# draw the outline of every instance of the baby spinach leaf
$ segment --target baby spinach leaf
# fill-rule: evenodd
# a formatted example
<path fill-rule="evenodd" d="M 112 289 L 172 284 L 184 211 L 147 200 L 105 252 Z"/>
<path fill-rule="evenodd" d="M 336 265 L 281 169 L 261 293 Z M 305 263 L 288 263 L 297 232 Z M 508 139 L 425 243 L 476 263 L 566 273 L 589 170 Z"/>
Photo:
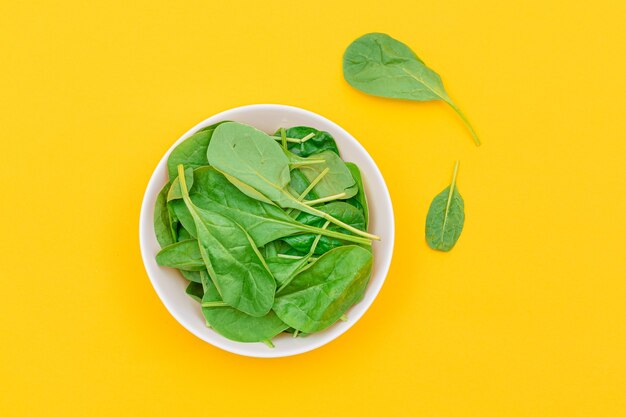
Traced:
<path fill-rule="evenodd" d="M 422 60 L 405 44 L 383 33 L 371 33 L 358 38 L 346 49 L 343 59 L 343 69 L 344 77 L 351 86 L 367 94 L 384 97 L 419 101 L 442 100 L 448 104 L 461 118 L 470 131 L 477 146 L 481 144 L 476 133 L 465 116 L 448 95 L 438 74 L 426 66 Z"/>
<path fill-rule="evenodd" d="M 204 291 L 201 283 L 195 282 L 190 282 L 186 288 L 186 292 L 190 297 L 199 302 L 201 302 L 204 294 Z"/>
<path fill-rule="evenodd" d="M 243 192 L 256 199 L 263 199 L 250 193 L 250 189 L 255 190 L 259 194 L 284 208 L 293 208 L 322 217 L 358 235 L 371 239 L 379 240 L 379 237 L 354 228 L 327 214 L 298 200 L 286 190 L 286 186 L 290 181 L 289 162 L 281 147 L 269 136 L 253 127 L 233 122 L 228 122 L 217 127 L 208 148 L 208 155 L 209 163 L 219 171 L 226 175 L 229 180 Z"/>
<path fill-rule="evenodd" d="M 280 320 L 274 312 L 270 311 L 265 315 L 257 317 L 249 315 L 234 308 L 226 306 L 212 307 L 206 307 L 202 306 L 202 312 L 208 324 L 216 331 L 223 336 L 229 339 L 240 342 L 260 342 L 271 339 L 287 328 L 288 326 Z M 219 293 L 212 284 L 206 289 L 201 303 L 214 303 L 222 301 Z"/>
<path fill-rule="evenodd" d="M 213 132 L 217 126 L 225 122 L 220 122 L 204 128 L 195 133 L 174 148 L 168 158 L 167 165 L 169 178 L 172 182 L 178 175 L 177 166 L 182 163 L 185 167 L 193 169 L 202 166 L 208 165 L 207 154 L 207 148 L 211 139 Z M 191 183 L 187 186 L 191 187 Z"/>
<path fill-rule="evenodd" d="M 286 128 L 286 136 L 292 138 L 301 139 L 306 137 L 310 137 L 310 138 L 303 142 L 299 143 L 287 142 L 287 149 L 293 153 L 300 156 L 305 157 L 327 150 L 335 153 L 339 156 L 339 151 L 333 137 L 327 132 L 318 130 L 311 127 L 301 126 Z M 279 134 L 278 130 L 275 135 Z M 313 137 L 309 136 L 313 133 Z"/>
<path fill-rule="evenodd" d="M 369 279 L 372 263 L 372 254 L 363 248 L 356 246 L 343 246 L 332 250 L 323 255 L 309 268 L 298 274 L 282 291 L 277 294 L 273 309 L 281 320 L 289 326 L 307 333 L 311 333 L 325 329 L 334 323 L 355 303 L 362 298 Z"/>
<path fill-rule="evenodd" d="M 256 245 L 260 247 L 268 243 L 287 236 L 302 233 L 322 234 L 337 239 L 342 239 L 362 244 L 369 244 L 369 240 L 360 237 L 348 235 L 335 230 L 327 230 L 302 224 L 292 218 L 278 207 L 258 201 L 242 193 L 221 174 L 211 167 L 202 167 L 194 171 L 194 190 L 190 194 L 191 201 L 198 207 L 218 213 L 228 217 L 240 224 L 252 238 Z M 195 227 L 193 219 L 183 201 L 170 201 L 171 206 L 180 220 L 187 230 L 191 230 Z"/>
<path fill-rule="evenodd" d="M 365 220 L 361 211 L 355 207 L 345 202 L 332 202 L 318 208 L 325 212 L 358 229 L 365 230 Z M 282 240 L 295 249 L 301 252 L 308 252 L 315 239 L 315 234 L 300 234 L 283 238 Z M 322 254 L 332 249 L 346 244 L 346 241 L 328 237 L 322 236 L 315 250 L 315 254 Z M 307 213 L 300 213 L 296 220 L 304 224 L 320 227 L 324 224 L 325 220 L 319 217 L 311 215 Z M 338 226 L 331 225 L 328 230 L 335 230 L 340 229 Z"/>
<path fill-rule="evenodd" d="M 162 248 L 156 255 L 156 261 L 158 265 L 189 271 L 200 271 L 206 268 L 199 249 L 197 240 L 192 239 L 175 243 Z"/>
<path fill-rule="evenodd" d="M 274 293 L 276 289 L 276 282 L 251 238 L 239 224 L 229 218 L 214 212 L 201 209 L 194 205 L 189 196 L 184 175 L 183 165 L 179 165 L 179 174 L 184 201 L 195 223 L 199 250 L 205 265 L 224 302 L 241 311 L 256 317 L 264 316 L 269 312 L 274 300 Z"/>
<path fill-rule="evenodd" d="M 314 180 L 321 174 L 324 169 L 328 168 L 327 174 L 323 176 L 312 190 L 321 198 L 337 195 L 343 193 L 344 195 L 339 199 L 347 199 L 353 197 L 358 191 L 355 180 L 349 169 L 337 154 L 330 151 L 325 151 L 314 155 L 313 157 L 317 160 L 321 159 L 326 161 L 322 164 L 303 165 L 298 169 L 307 179 L 309 183 Z"/>
<path fill-rule="evenodd" d="M 175 236 L 173 232 L 173 228 L 167 205 L 167 197 L 170 187 L 169 183 L 162 188 L 157 197 L 154 210 L 153 224 L 157 240 L 160 246 L 163 247 L 173 244 L 176 240 Z"/>
<path fill-rule="evenodd" d="M 364 217 L 365 223 L 365 230 L 367 229 L 369 218 L 369 210 L 366 196 L 362 178 L 361 172 L 357 165 L 348 161 L 346 165 L 350 171 L 357 185 L 358 191 L 356 195 L 347 201 L 347 203 L 351 204 L 358 208 L 362 211 Z"/>
<path fill-rule="evenodd" d="M 459 238 L 463 228 L 464 222 L 464 202 L 456 186 L 456 181 L 459 164 L 458 160 L 455 165 L 454 172 L 451 185 L 445 189 L 433 199 L 428 212 L 426 222 L 426 240 L 429 246 L 433 249 L 444 251 L 450 251 L 454 246 Z"/>

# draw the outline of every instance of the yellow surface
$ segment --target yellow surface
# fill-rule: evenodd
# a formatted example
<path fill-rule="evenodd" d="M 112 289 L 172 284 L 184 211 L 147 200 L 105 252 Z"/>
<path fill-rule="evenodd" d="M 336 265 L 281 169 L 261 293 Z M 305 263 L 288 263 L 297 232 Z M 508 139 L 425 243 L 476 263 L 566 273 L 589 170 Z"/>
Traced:
<path fill-rule="evenodd" d="M 1 205 L 0 416 L 417 416 L 432 417 L 463 416 L 624 416 L 626 412 L 626 248 L 625 1 L 437 1 L 327 2 L 223 1 L 167 2 L 153 1 L 4 2 L 0 10 L 0 52 Z M 285 103 L 316 111 L 345 127 L 366 146 L 385 176 L 395 205 L 397 235 L 396 249 L 389 277 L 378 299 L 360 322 L 338 340 L 314 352 L 292 358 L 265 360 L 240 357 L 218 350 L 189 334 L 169 315 L 150 286 L 140 258 L 137 231 L 141 198 L 153 168 L 172 142 L 197 122 L 221 110 L 249 103 Z M 366 96 L 350 88 L 341 77 L 342 50 L 355 38 L 369 31 L 385 31 L 406 42 L 442 76 L 448 91 L 474 124 L 485 145 L 477 149 L 459 119 L 445 104 L 397 102 Z M 456 158 L 460 159 L 459 186 L 466 203 L 466 227 L 456 248 L 449 254 L 434 252 L 424 244 L 424 222 L 430 200 L 448 184 Z"/>

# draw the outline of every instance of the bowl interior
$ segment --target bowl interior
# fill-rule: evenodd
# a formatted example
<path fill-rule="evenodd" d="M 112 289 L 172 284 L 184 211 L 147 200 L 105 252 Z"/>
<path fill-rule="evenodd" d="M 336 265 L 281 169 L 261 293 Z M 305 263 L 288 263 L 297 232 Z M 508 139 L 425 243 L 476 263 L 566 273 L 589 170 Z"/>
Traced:
<path fill-rule="evenodd" d="M 394 242 L 394 217 L 389 193 L 381 173 L 372 159 L 362 146 L 348 133 L 338 125 L 319 115 L 302 109 L 281 105 L 251 105 L 228 110 L 206 119 L 191 129 L 172 146 L 160 161 L 149 182 L 142 205 L 140 220 L 140 242 L 143 261 L 150 279 L 157 293 L 168 310 L 185 328 L 201 339 L 222 349 L 238 354 L 256 357 L 282 357 L 306 352 L 328 343 L 349 329 L 367 310 L 380 290 L 387 274 L 391 260 Z M 179 143 L 201 128 L 225 119 L 245 123 L 269 133 L 281 127 L 304 125 L 327 131 L 335 138 L 343 159 L 357 164 L 361 168 L 370 211 L 369 231 L 380 236 L 382 241 L 373 243 L 374 262 L 372 274 L 364 299 L 347 311 L 348 321 L 339 322 L 324 331 L 301 338 L 294 338 L 289 335 L 280 335 L 272 340 L 276 347 L 272 349 L 261 343 L 241 343 L 228 340 L 205 326 L 205 322 L 198 303 L 185 294 L 186 283 L 178 271 L 156 265 L 155 256 L 160 248 L 155 237 L 153 223 L 154 204 L 158 193 L 167 181 L 166 161 L 172 149 Z"/>

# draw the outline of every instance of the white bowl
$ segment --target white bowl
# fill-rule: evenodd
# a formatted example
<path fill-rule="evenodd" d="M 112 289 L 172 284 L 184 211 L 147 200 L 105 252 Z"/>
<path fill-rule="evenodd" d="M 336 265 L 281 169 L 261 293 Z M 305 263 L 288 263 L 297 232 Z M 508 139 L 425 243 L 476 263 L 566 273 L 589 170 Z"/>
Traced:
<path fill-rule="evenodd" d="M 394 217 L 390 196 L 382 175 L 372 158 L 358 141 L 341 127 L 327 119 L 312 112 L 291 106 L 268 104 L 260 104 L 234 108 L 212 116 L 198 124 L 178 139 L 161 159 L 149 181 L 142 204 L 140 218 L 140 244 L 143 262 L 154 289 L 168 310 L 182 326 L 201 339 L 215 346 L 230 352 L 251 357 L 281 357 L 299 354 L 315 349 L 330 342 L 345 332 L 359 320 L 371 305 L 383 285 L 391 262 L 394 243 Z M 267 132 L 273 132 L 280 127 L 309 126 L 329 132 L 335 139 L 343 159 L 357 164 L 361 170 L 368 199 L 370 214 L 369 231 L 381 237 L 381 242 L 373 242 L 374 263 L 371 277 L 364 298 L 347 312 L 347 322 L 340 321 L 324 331 L 304 337 L 295 338 L 285 334 L 273 338 L 274 349 L 260 343 L 239 343 L 225 338 L 206 326 L 199 304 L 184 293 L 187 283 L 177 270 L 159 266 L 154 259 L 160 248 L 154 234 L 153 215 L 156 197 L 167 181 L 166 161 L 172 149 L 199 129 L 223 120 L 237 121 L 248 124 Z"/>

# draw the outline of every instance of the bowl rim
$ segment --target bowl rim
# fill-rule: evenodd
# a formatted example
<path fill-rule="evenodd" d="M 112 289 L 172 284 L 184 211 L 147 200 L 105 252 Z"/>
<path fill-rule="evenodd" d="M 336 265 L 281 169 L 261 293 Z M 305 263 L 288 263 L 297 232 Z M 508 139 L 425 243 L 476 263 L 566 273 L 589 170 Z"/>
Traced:
<path fill-rule="evenodd" d="M 314 112 L 294 106 L 279 104 L 249 104 L 228 109 L 215 114 L 203 120 L 188 130 L 172 144 L 161 158 L 151 175 L 142 200 L 139 219 L 139 241 L 142 260 L 151 285 L 168 312 L 188 331 L 205 342 L 215 347 L 228 352 L 248 357 L 269 358 L 287 357 L 309 352 L 329 343 L 341 336 L 360 320 L 373 304 L 386 280 L 392 260 L 395 241 L 395 219 L 390 194 L 385 180 L 380 170 L 374 160 L 360 142 L 338 124 Z M 173 306 L 174 302 L 169 300 L 168 295 L 157 283 L 150 266 L 149 260 L 153 255 L 148 253 L 147 245 L 150 234 L 154 235 L 153 219 L 148 217 L 151 212 L 150 205 L 155 200 L 150 197 L 157 195 L 162 187 L 160 176 L 167 171 L 166 163 L 171 152 L 179 144 L 200 129 L 215 123 L 221 119 L 228 120 L 227 114 L 249 111 L 252 110 L 262 111 L 267 110 L 281 110 L 299 113 L 304 116 L 317 120 L 324 124 L 328 124 L 338 131 L 356 146 L 361 154 L 373 167 L 380 178 L 381 193 L 377 197 L 378 203 L 384 204 L 388 215 L 386 227 L 388 228 L 388 256 L 382 260 L 381 268 L 379 273 L 382 277 L 376 286 L 370 279 L 364 299 L 358 303 L 365 303 L 363 310 L 354 315 L 350 314 L 350 319 L 339 331 L 305 345 L 290 352 L 277 354 L 274 350 L 268 348 L 266 352 L 252 353 L 242 347 L 226 346 L 212 340 L 208 340 L 188 319 Z M 249 344 L 234 342 L 236 346 Z M 366 297 L 371 299 L 366 303 Z"/>

